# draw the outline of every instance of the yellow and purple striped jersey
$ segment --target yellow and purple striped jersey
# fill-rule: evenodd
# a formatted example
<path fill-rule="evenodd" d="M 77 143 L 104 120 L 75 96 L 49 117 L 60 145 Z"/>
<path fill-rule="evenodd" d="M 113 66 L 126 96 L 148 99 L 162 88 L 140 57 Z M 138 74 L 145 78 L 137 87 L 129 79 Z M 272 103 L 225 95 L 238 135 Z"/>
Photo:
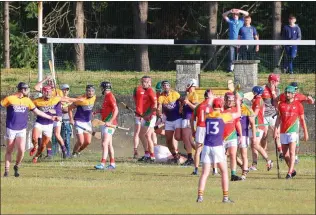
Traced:
<path fill-rule="evenodd" d="M 183 107 L 183 119 L 190 119 L 192 116 L 193 110 L 191 109 L 189 105 L 185 104 Z M 199 97 L 197 93 L 195 92 L 197 91 L 193 91 L 188 94 L 187 99 L 193 104 L 197 104 L 199 100 Z"/>
<path fill-rule="evenodd" d="M 5 98 L 1 101 L 1 106 L 6 107 L 7 109 L 6 123 L 6 127 L 13 130 L 22 130 L 26 128 L 27 128 L 28 116 L 28 114 L 29 110 L 33 110 L 36 108 L 33 102 L 28 97 L 24 97 L 20 98 L 16 95 L 12 95 Z"/>
<path fill-rule="evenodd" d="M 61 116 L 62 112 L 61 107 L 61 97 L 51 97 L 50 99 L 46 100 L 42 97 L 41 97 L 34 100 L 33 101 L 37 108 L 47 114 L 52 116 L 54 115 Z M 53 120 L 47 119 L 40 116 L 37 116 L 36 122 L 41 123 L 39 124 L 45 125 L 52 124 L 53 122 Z M 52 110 L 56 112 L 56 114 L 51 113 L 52 111 Z"/>
<path fill-rule="evenodd" d="M 167 95 L 163 92 L 159 97 L 158 102 L 160 104 L 162 104 L 162 112 L 166 115 L 167 121 L 174 121 L 180 118 L 181 118 L 181 116 L 179 112 L 180 107 L 180 103 L 179 101 L 180 95 L 178 92 L 171 90 L 169 93 L 169 95 Z"/>
<path fill-rule="evenodd" d="M 76 113 L 74 117 L 74 120 L 82 122 L 90 122 L 92 116 L 92 112 L 96 98 L 96 96 L 94 96 L 90 98 L 87 98 L 85 95 L 81 97 L 85 99 L 82 101 L 78 101 L 73 104 L 77 107 Z"/>

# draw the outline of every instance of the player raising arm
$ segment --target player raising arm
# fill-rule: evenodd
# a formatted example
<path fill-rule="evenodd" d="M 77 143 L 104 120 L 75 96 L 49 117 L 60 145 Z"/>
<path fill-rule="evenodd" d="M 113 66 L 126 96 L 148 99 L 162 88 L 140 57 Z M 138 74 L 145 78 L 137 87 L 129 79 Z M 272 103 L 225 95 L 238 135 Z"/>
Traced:
<path fill-rule="evenodd" d="M 281 102 L 278 107 L 279 112 L 278 113 L 278 117 L 276 121 L 276 124 L 274 132 L 274 138 L 278 138 L 278 134 L 280 133 L 280 139 L 286 163 L 288 167 L 288 172 L 285 179 L 291 179 L 296 175 L 296 171 L 294 170 L 295 156 L 295 149 L 298 136 L 297 134 L 299 126 L 299 120 L 304 132 L 304 138 L 306 142 L 308 139 L 308 133 L 304 117 L 304 109 L 301 103 L 294 100 L 295 93 L 296 91 L 295 87 L 291 86 L 287 86 L 285 90 L 286 98 L 286 102 Z M 280 132 L 278 131 L 280 128 Z"/>
<path fill-rule="evenodd" d="M 217 165 L 221 171 L 221 177 L 223 196 L 223 203 L 233 203 L 233 201 L 228 198 L 228 191 L 229 187 L 228 172 L 224 146 L 223 145 L 223 139 L 224 127 L 226 123 L 232 120 L 239 118 L 241 115 L 240 101 L 240 97 L 238 93 L 236 95 L 236 106 L 237 112 L 233 113 L 221 113 L 221 109 L 223 108 L 223 102 L 221 99 L 217 98 L 213 100 L 213 111 L 206 115 L 206 134 L 204 143 L 204 147 L 202 151 L 201 160 L 203 164 L 202 167 L 202 173 L 199 180 L 197 202 L 203 202 L 203 195 L 207 179 L 210 172 L 211 164 L 217 164 Z"/>

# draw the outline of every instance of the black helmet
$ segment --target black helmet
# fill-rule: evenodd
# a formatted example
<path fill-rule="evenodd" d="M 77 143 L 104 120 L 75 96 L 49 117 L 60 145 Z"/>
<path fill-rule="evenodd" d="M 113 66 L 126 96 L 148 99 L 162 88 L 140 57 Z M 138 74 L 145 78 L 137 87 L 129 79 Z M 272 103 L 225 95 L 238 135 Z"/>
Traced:
<path fill-rule="evenodd" d="M 105 81 L 103 82 L 101 82 L 100 87 L 104 90 L 108 90 L 112 89 L 112 87 L 111 82 Z"/>
<path fill-rule="evenodd" d="M 96 90 L 95 89 L 94 85 L 86 85 L 86 90 L 92 89 Z"/>
<path fill-rule="evenodd" d="M 162 86 L 166 84 L 170 85 L 170 82 L 166 80 L 163 80 L 161 83 Z"/>
<path fill-rule="evenodd" d="M 17 89 L 20 90 L 29 88 L 29 85 L 23 82 L 21 82 L 17 85 Z"/>

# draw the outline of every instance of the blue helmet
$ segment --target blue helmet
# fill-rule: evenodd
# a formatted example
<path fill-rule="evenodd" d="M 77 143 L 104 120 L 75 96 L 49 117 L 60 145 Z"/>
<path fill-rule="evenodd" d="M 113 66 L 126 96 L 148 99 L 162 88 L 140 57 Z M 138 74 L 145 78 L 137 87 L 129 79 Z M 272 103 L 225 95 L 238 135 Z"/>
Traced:
<path fill-rule="evenodd" d="M 263 87 L 259 86 L 255 86 L 252 88 L 252 92 L 256 95 L 262 95 L 263 91 L 264 91 Z"/>

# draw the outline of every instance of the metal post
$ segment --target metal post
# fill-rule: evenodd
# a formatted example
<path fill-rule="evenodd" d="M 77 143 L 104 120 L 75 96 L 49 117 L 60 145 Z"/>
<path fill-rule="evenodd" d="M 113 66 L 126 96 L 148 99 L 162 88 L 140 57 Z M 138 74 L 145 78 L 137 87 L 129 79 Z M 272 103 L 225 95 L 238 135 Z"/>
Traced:
<path fill-rule="evenodd" d="M 43 21 L 43 3 L 44 2 L 40 1 L 38 3 L 38 81 L 42 81 L 43 77 L 43 63 L 42 56 L 43 58 L 42 51 L 42 44 L 40 42 L 40 38 L 42 37 L 43 27 L 42 25 Z"/>

